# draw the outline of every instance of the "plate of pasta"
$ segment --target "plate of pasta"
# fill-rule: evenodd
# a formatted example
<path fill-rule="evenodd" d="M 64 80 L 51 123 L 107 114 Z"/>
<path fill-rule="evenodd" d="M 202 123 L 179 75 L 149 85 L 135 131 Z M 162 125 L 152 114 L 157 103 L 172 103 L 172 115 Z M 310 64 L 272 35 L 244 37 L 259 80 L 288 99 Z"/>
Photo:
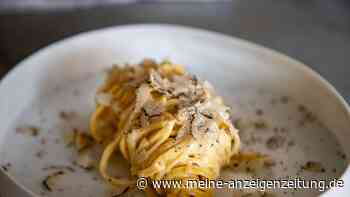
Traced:
<path fill-rule="evenodd" d="M 90 196 L 112 197 L 121 196 L 145 196 L 149 197 L 166 196 L 235 196 L 350 196 L 350 173 L 347 169 L 350 150 L 348 129 L 350 125 L 349 107 L 344 100 L 327 81 L 303 64 L 277 52 L 242 40 L 217 33 L 188 27 L 155 24 L 151 25 L 133 25 L 108 28 L 80 34 L 52 44 L 25 59 L 3 79 L 0 85 L 0 115 L 2 122 L 0 126 L 0 196 L 6 197 L 13 196 L 83 197 Z"/>

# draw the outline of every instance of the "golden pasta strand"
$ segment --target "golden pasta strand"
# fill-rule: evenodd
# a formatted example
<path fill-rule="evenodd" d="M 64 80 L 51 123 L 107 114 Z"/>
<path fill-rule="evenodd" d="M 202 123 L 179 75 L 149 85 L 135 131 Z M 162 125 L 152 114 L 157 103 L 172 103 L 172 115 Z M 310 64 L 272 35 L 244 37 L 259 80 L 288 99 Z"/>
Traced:
<path fill-rule="evenodd" d="M 220 169 L 229 162 L 232 156 L 238 153 L 240 145 L 240 141 L 238 133 L 229 120 L 229 108 L 224 105 L 222 99 L 215 94 L 212 89 L 203 82 L 185 72 L 182 66 L 172 64 L 168 61 L 158 64 L 151 60 L 146 60 L 139 65 L 122 67 L 116 67 L 110 70 L 106 80 L 98 92 L 109 100 L 97 101 L 97 107 L 90 120 L 91 135 L 96 142 L 103 143 L 105 147 L 100 161 L 99 168 L 102 177 L 115 186 L 135 184 L 134 180 L 116 178 L 108 174 L 111 159 L 118 150 L 131 166 L 131 174 L 134 178 L 143 177 L 153 180 L 171 179 L 184 181 L 189 180 L 216 179 L 219 175 Z M 213 189 L 187 188 L 154 188 L 150 187 L 145 190 L 147 196 L 154 197 L 162 195 L 170 196 L 213 196 Z"/>

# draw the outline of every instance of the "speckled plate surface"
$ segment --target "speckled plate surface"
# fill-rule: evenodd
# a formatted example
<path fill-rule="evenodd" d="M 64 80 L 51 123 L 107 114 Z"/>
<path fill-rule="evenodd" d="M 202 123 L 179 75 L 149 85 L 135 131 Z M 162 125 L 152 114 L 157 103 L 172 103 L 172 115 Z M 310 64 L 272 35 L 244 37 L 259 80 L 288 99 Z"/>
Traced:
<path fill-rule="evenodd" d="M 94 94 L 101 77 L 103 70 L 117 63 L 136 63 L 146 57 L 157 59 L 169 58 L 174 62 L 186 65 L 190 72 L 211 82 L 232 108 L 235 124 L 240 130 L 243 152 L 257 152 L 268 155 L 273 162 L 267 169 L 253 171 L 241 166 L 232 167 L 222 171 L 222 179 L 231 179 L 239 177 L 248 177 L 268 179 L 284 179 L 298 177 L 305 179 L 325 179 L 342 178 L 345 182 L 345 188 L 333 188 L 326 192 L 310 189 L 291 190 L 285 189 L 270 190 L 265 195 L 270 194 L 276 196 L 317 196 L 321 193 L 325 196 L 350 196 L 350 171 L 347 170 L 348 162 L 346 155 L 350 155 L 350 118 L 347 104 L 333 88 L 317 74 L 299 62 L 271 50 L 238 39 L 207 31 L 184 27 L 165 25 L 134 25 L 109 28 L 82 34 L 51 45 L 24 60 L 4 78 L 0 85 L 0 166 L 0 195 L 5 197 L 20 196 L 70 196 L 74 197 L 99 196 L 111 196 L 114 191 L 103 182 L 95 170 L 86 171 L 73 164 L 77 155 L 73 149 L 66 146 L 63 140 L 63 133 L 75 129 L 87 131 L 89 116 L 94 106 Z M 54 173 L 59 168 L 64 171 L 54 190 L 48 192 L 41 183 L 50 173 Z M 243 193 L 237 190 L 221 189 L 216 191 L 218 196 L 239 196 Z M 121 176 L 129 170 L 122 159 L 115 159 Z M 250 193 L 254 196 L 262 196 L 263 192 L 243 190 L 245 194 Z M 311 163 L 317 167 L 310 170 L 306 166 Z"/>

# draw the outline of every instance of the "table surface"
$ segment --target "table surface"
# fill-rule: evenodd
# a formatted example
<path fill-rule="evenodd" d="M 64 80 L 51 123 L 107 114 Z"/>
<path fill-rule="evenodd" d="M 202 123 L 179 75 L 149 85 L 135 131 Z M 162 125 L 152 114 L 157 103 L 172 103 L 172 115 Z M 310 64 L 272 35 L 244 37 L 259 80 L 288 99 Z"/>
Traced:
<path fill-rule="evenodd" d="M 55 41 L 80 32 L 117 25 L 137 23 L 164 23 L 177 24 L 198 27 L 220 32 L 241 38 L 263 45 L 281 52 L 301 61 L 313 68 L 334 85 L 339 92 L 350 102 L 350 68 L 349 64 L 350 60 L 350 1 L 344 0 L 287 0 L 283 1 L 275 0 L 233 0 L 232 2 L 212 3 L 147 3 L 99 6 L 79 8 L 39 10 L 31 9 L 10 10 L 0 9 L 0 76 L 2 76 L 21 60 L 37 50 Z"/>

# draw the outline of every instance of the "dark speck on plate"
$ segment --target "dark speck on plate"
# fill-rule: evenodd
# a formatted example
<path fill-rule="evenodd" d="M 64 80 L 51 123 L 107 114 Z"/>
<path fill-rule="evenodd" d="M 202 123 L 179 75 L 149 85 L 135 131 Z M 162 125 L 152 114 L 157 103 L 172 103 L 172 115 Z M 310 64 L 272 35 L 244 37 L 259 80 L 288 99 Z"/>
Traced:
<path fill-rule="evenodd" d="M 36 151 L 35 155 L 37 158 L 42 159 L 47 153 L 47 152 L 43 150 L 41 150 L 37 152 Z"/>
<path fill-rule="evenodd" d="M 265 160 L 263 164 L 265 166 L 263 167 L 269 168 L 275 166 L 276 166 L 276 162 L 275 161 L 271 159 L 266 159 L 268 160 Z"/>
<path fill-rule="evenodd" d="M 323 166 L 320 162 L 313 161 L 309 161 L 307 162 L 303 165 L 301 167 L 302 170 L 313 172 L 325 172 L 325 168 Z"/>
<path fill-rule="evenodd" d="M 299 120 L 299 126 L 302 127 L 306 125 L 308 123 L 310 123 L 319 122 L 317 116 L 306 108 L 304 105 L 298 105 L 298 110 L 301 114 L 301 120 Z"/>
<path fill-rule="evenodd" d="M 266 147 L 271 150 L 275 150 L 282 147 L 284 144 L 286 140 L 283 136 L 277 135 L 270 137 L 266 142 Z"/>
<path fill-rule="evenodd" d="M 23 126 L 25 127 L 20 127 L 16 128 L 16 133 L 21 134 L 29 135 L 30 136 L 35 137 L 39 135 L 39 133 L 40 129 L 38 127 L 34 126 Z"/>
<path fill-rule="evenodd" d="M 51 191 L 53 190 L 58 177 L 63 175 L 66 173 L 63 171 L 57 171 L 47 176 L 42 182 L 43 187 L 48 191 L 52 192 Z"/>
<path fill-rule="evenodd" d="M 299 106 L 298 104 L 298 111 L 301 112 L 305 112 L 306 111 L 306 107 L 305 106 L 300 104 Z"/>
<path fill-rule="evenodd" d="M 337 155 L 341 158 L 345 160 L 346 160 L 346 155 L 341 151 L 337 151 L 336 154 Z"/>
<path fill-rule="evenodd" d="M 129 191 L 130 187 L 129 186 L 125 188 L 122 192 L 118 194 L 112 195 L 112 197 L 121 197 L 122 196 Z"/>
<path fill-rule="evenodd" d="M 48 166 L 43 168 L 42 170 L 46 171 L 51 170 L 66 170 L 70 172 L 75 172 L 75 169 L 74 168 L 70 166 L 60 165 L 50 165 Z"/>
<path fill-rule="evenodd" d="M 281 103 L 286 104 L 289 102 L 289 97 L 287 96 L 283 96 L 281 98 L 280 97 Z"/>
<path fill-rule="evenodd" d="M 262 109 L 258 109 L 257 108 L 256 113 L 258 116 L 262 116 L 264 113 Z"/>
<path fill-rule="evenodd" d="M 239 130 L 242 130 L 244 126 L 243 124 L 243 120 L 241 118 L 237 118 L 237 119 L 233 121 L 233 125 Z"/>
<path fill-rule="evenodd" d="M 264 129 L 268 128 L 268 125 L 266 121 L 264 120 L 259 120 L 253 123 L 255 128 L 258 129 Z"/>
<path fill-rule="evenodd" d="M 12 166 L 11 163 L 6 163 L 6 164 L 1 166 L 1 168 L 5 171 L 9 171 L 9 168 Z"/>
<path fill-rule="evenodd" d="M 295 142 L 292 140 L 290 140 L 287 145 L 290 147 L 295 145 Z"/>
<path fill-rule="evenodd" d="M 60 143 L 60 139 L 57 138 L 54 140 L 55 144 L 59 144 Z"/>
<path fill-rule="evenodd" d="M 41 146 L 42 145 L 45 145 L 47 141 L 45 138 L 42 138 L 40 141 Z"/>
<path fill-rule="evenodd" d="M 70 120 L 75 117 L 76 113 L 74 112 L 60 111 L 59 113 L 59 117 L 63 120 L 68 120 L 66 121 Z"/>
<path fill-rule="evenodd" d="M 346 159 L 346 155 L 343 153 L 342 152 L 341 158 L 345 160 Z"/>

